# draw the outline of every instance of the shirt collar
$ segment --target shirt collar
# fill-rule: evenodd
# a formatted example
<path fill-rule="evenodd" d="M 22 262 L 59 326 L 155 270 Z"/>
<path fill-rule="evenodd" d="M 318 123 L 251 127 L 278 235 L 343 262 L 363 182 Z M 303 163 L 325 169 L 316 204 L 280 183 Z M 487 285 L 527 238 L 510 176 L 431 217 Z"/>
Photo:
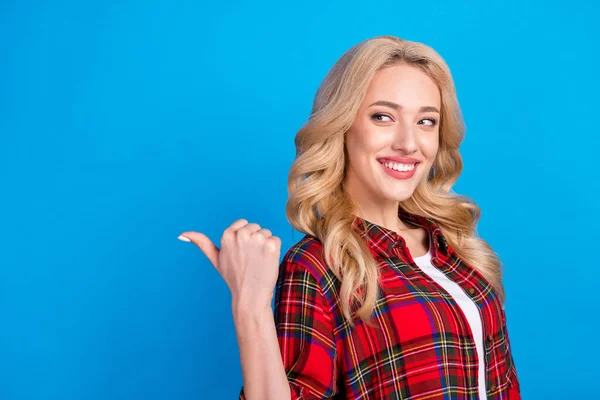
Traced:
<path fill-rule="evenodd" d="M 370 249 L 376 253 L 386 257 L 390 257 L 395 255 L 393 249 L 397 247 L 402 248 L 406 246 L 405 240 L 399 234 L 392 230 L 376 224 L 359 217 L 355 216 L 353 227 L 358 234 L 366 241 Z M 440 252 L 447 256 L 447 244 L 439 226 L 433 218 L 420 216 L 406 211 L 399 207 L 398 215 L 400 219 L 424 228 L 430 233 L 430 245 L 432 258 L 436 258 Z"/>

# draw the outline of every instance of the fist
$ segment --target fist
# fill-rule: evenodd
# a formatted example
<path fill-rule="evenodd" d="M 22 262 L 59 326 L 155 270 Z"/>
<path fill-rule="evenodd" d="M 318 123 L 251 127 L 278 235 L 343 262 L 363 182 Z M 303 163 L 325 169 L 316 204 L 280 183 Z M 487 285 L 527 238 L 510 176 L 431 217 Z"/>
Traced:
<path fill-rule="evenodd" d="M 281 240 L 272 234 L 270 230 L 262 228 L 257 223 L 249 223 L 243 218 L 232 223 L 223 233 L 220 242 L 220 249 L 206 235 L 193 231 L 183 232 L 179 238 L 193 243 L 203 252 L 217 270 L 228 286 L 231 292 L 233 301 L 237 303 L 250 304 L 257 307 L 266 306 L 270 307 L 273 294 L 273 290 L 277 280 L 281 245 Z"/>

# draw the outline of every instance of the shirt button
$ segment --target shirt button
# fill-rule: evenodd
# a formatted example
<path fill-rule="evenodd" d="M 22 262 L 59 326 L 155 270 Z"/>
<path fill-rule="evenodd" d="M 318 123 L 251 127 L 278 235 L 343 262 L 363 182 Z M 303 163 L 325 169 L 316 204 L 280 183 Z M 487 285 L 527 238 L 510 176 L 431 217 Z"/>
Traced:
<path fill-rule="evenodd" d="M 493 340 L 493 336 L 492 334 L 488 334 L 487 337 L 488 342 L 491 342 Z"/>
<path fill-rule="evenodd" d="M 495 391 L 496 388 L 495 385 L 492 385 L 490 388 L 490 393 L 494 391 Z"/>
<path fill-rule="evenodd" d="M 472 287 L 470 289 L 469 287 L 469 292 L 472 296 L 475 292 L 475 289 Z"/>

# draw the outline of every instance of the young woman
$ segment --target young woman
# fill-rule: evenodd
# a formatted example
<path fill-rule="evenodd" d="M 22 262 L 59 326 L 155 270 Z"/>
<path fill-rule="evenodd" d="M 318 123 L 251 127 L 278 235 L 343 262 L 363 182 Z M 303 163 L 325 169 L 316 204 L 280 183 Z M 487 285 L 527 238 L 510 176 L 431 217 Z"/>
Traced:
<path fill-rule="evenodd" d="M 184 232 L 179 238 L 195 243 L 217 268 L 231 290 L 233 314 L 239 344 L 244 384 L 240 397 L 252 400 L 279 399 L 490 399 L 520 399 L 519 383 L 510 345 L 503 306 L 505 300 L 499 258 L 475 230 L 481 211 L 471 200 L 450 191 L 463 167 L 458 149 L 465 131 L 450 71 L 443 59 L 430 46 L 386 36 L 366 40 L 353 47 L 336 62 L 317 92 L 309 120 L 296 136 L 297 155 L 290 172 L 287 217 L 294 228 L 306 235 L 287 252 L 279 264 L 281 242 L 269 230 L 240 219 L 223 232 L 219 249 L 201 232 Z M 274 317 L 270 306 L 275 285 Z"/>

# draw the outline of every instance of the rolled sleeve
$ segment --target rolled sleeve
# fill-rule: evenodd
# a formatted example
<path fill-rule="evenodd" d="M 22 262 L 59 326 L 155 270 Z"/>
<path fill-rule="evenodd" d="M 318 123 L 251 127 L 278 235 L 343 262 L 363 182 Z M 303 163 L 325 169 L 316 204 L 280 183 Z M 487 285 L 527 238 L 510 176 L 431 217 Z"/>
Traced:
<path fill-rule="evenodd" d="M 291 390 L 291 400 L 311 400 L 333 398 L 336 394 L 336 349 L 333 332 L 332 318 L 327 300 L 315 276 L 304 266 L 284 261 L 281 265 L 276 287 L 274 315 L 279 345 L 284 366 Z M 246 400 L 242 387 L 239 399 Z"/>

